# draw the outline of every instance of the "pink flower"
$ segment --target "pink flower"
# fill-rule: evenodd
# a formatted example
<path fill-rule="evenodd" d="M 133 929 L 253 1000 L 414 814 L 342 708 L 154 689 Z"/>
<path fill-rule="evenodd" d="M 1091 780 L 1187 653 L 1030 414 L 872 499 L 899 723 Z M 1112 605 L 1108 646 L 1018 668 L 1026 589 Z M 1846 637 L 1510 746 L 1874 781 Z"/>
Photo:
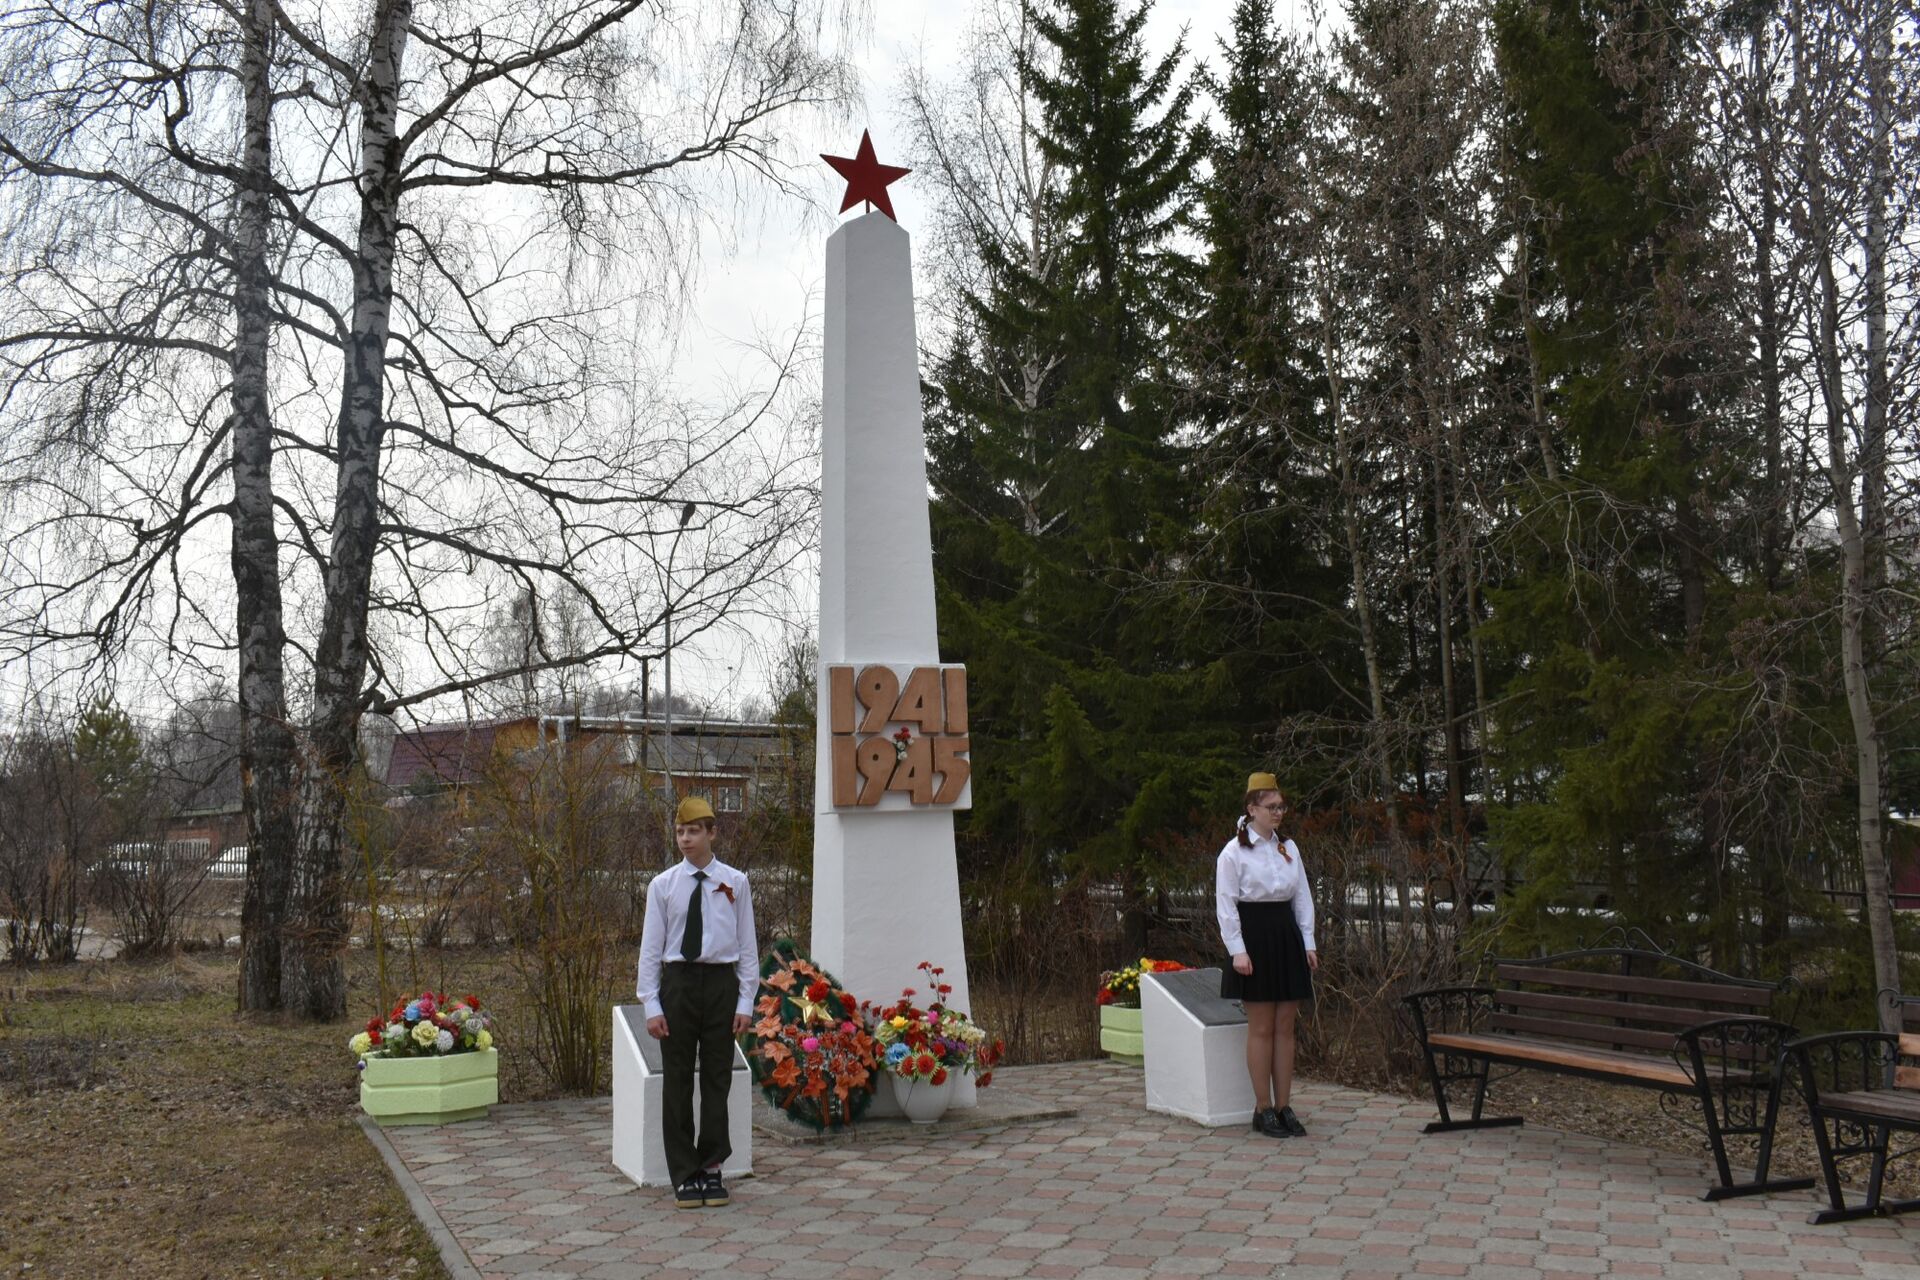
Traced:
<path fill-rule="evenodd" d="M 930 1025 L 938 1025 L 939 1017 L 938 1013 L 934 1011 L 929 1011 L 926 1016 L 926 1022 Z"/>
<path fill-rule="evenodd" d="M 851 1034 L 856 1030 L 855 1024 L 849 1020 L 841 1024 L 840 1030 L 844 1033 Z"/>
<path fill-rule="evenodd" d="M 816 1051 L 819 1047 L 820 1042 L 818 1038 L 813 1036 L 808 1036 L 802 1040 L 801 1047 L 806 1051 L 810 1053 Z"/>

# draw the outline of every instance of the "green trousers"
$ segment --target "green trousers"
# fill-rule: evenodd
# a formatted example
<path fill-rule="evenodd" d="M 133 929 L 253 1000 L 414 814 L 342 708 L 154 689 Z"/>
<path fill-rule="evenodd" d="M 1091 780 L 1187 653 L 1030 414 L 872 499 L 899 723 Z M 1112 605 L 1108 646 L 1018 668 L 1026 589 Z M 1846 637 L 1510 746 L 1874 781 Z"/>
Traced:
<path fill-rule="evenodd" d="M 738 1000 L 738 980 L 732 965 L 671 963 L 663 969 L 660 998 L 669 1033 L 661 1042 L 663 1066 L 663 1139 L 669 1173 L 676 1187 L 698 1172 L 721 1165 L 731 1153 L 728 1126 L 728 1102 L 735 1045 L 731 1027 Z M 698 1133 L 696 1138 L 693 1094 L 697 1074 L 701 1093 Z"/>

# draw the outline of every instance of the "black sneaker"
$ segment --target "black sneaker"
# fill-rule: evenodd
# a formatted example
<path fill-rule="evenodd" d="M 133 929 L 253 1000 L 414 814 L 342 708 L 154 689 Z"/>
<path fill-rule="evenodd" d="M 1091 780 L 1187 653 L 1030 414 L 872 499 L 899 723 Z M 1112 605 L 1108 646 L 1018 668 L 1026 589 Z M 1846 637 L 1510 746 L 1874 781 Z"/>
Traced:
<path fill-rule="evenodd" d="M 707 1203 L 705 1177 L 701 1174 L 695 1174 L 684 1181 L 676 1189 L 676 1207 L 683 1209 L 698 1208 Z"/>
<path fill-rule="evenodd" d="M 1285 1138 L 1291 1135 L 1274 1109 L 1270 1107 L 1256 1111 L 1252 1121 L 1252 1132 L 1272 1137 Z"/>
<path fill-rule="evenodd" d="M 708 1207 L 726 1206 L 729 1202 L 729 1195 L 723 1183 L 721 1172 L 717 1170 L 711 1170 L 701 1175 L 703 1204 Z"/>
<path fill-rule="evenodd" d="M 1278 1122 L 1282 1125 L 1289 1136 L 1298 1137 L 1306 1136 L 1307 1131 L 1290 1106 L 1279 1108 L 1278 1117 Z"/>

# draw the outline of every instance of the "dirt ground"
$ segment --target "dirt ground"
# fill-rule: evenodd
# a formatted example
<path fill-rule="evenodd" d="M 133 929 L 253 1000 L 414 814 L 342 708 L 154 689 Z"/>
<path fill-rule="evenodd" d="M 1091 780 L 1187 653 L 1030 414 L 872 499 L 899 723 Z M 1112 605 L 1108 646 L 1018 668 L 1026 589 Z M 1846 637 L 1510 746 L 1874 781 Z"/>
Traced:
<path fill-rule="evenodd" d="M 369 957 L 356 953 L 350 968 L 352 1019 L 320 1028 L 238 1020 L 232 1011 L 237 960 L 231 952 L 144 963 L 100 961 L 0 973 L 0 1277 L 74 1277 L 78 1280 L 200 1280 L 205 1277 L 445 1277 L 432 1245 L 357 1125 L 357 1078 L 345 1042 L 378 1001 Z M 1525 1072 L 1497 1084 L 1488 1113 L 1518 1113 L 1533 1123 L 1711 1159 L 1702 1137 L 1653 1093 Z M 401 985 L 482 993 L 500 1021 L 503 1102 L 553 1096 L 529 1055 L 513 1048 L 529 1008 L 503 952 L 451 948 L 395 961 L 389 971 Z M 1020 998 L 977 988 L 975 1011 L 985 1026 L 1020 1028 L 1018 1061 L 1088 1057 L 1097 1038 L 1092 1003 Z M 1811 1134 L 1795 1101 L 1784 1107 L 1775 1172 L 1818 1172 Z M 1897 1193 L 1920 1196 L 1920 1172 L 1909 1159 L 1896 1178 Z M 1402 1076 L 1393 1086 L 1424 1097 L 1417 1081 Z M 1378 1071 L 1349 1085 L 1381 1088 Z"/>

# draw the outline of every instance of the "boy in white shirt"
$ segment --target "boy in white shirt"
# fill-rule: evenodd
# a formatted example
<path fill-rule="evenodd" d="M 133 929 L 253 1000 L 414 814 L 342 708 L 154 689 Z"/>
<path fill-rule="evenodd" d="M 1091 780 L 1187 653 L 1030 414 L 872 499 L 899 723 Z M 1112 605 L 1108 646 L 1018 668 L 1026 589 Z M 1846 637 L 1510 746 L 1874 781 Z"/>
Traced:
<path fill-rule="evenodd" d="M 678 1208 L 726 1205 L 721 1167 L 731 1152 L 728 1130 L 728 1099 L 736 1036 L 747 1029 L 760 975 L 748 875 L 719 861 L 712 851 L 716 821 L 708 801 L 690 796 L 677 807 L 675 837 L 683 860 L 648 883 L 636 991 L 647 1016 L 647 1031 L 663 1043 L 663 1141 Z M 702 1092 L 697 1136 L 692 1095 L 696 1072 Z"/>

